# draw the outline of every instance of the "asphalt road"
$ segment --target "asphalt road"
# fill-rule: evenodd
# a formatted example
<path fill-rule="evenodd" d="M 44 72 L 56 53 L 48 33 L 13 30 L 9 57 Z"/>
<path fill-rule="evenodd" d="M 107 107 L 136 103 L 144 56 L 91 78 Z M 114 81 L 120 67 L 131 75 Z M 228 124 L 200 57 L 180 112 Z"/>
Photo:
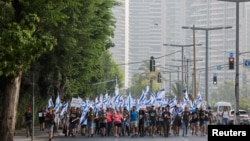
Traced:
<path fill-rule="evenodd" d="M 53 135 L 55 135 L 52 141 L 83 141 L 81 140 L 88 141 L 125 141 L 129 140 L 146 141 L 188 141 L 207 141 L 207 136 L 204 137 L 188 134 L 189 135 L 184 137 L 180 136 L 176 136 L 170 135 L 170 136 L 166 138 L 162 136 L 157 135 L 153 137 L 147 136 L 143 137 L 139 137 L 133 138 L 129 136 L 126 136 L 117 138 L 112 136 L 106 137 L 102 137 L 99 135 L 94 135 L 94 137 L 90 138 L 86 136 L 82 136 L 81 134 L 78 134 L 74 137 L 65 137 L 64 134 L 63 135 L 60 129 L 58 132 Z M 14 137 L 14 141 L 43 141 L 48 141 L 48 136 L 46 132 L 47 131 L 39 131 L 37 128 L 35 131 L 35 135 L 33 139 L 34 140 L 31 140 L 30 136 L 29 138 L 26 137 L 24 131 L 20 132 L 17 136 Z M 180 133 L 182 133 L 181 130 Z"/>

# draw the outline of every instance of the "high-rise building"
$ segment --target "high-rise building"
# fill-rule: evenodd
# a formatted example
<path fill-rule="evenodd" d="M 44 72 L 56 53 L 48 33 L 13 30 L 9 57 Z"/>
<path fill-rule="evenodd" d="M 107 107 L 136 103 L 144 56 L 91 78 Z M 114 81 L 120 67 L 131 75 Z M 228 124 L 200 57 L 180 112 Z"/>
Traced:
<path fill-rule="evenodd" d="M 191 26 L 208 28 L 213 27 L 219 27 L 232 26 L 232 29 L 212 30 L 208 32 L 208 53 L 209 67 L 208 71 L 209 81 L 209 92 L 217 88 L 212 83 L 212 77 L 215 72 L 218 77 L 218 84 L 226 80 L 235 80 L 235 70 L 228 70 L 228 61 L 229 53 L 233 53 L 235 56 L 236 37 L 235 33 L 236 21 L 236 8 L 235 3 L 226 2 L 214 0 L 118 0 L 124 3 L 124 6 L 114 8 L 114 13 L 117 18 L 117 27 L 114 41 L 116 45 L 112 51 L 115 59 L 119 63 L 128 64 L 122 67 L 126 77 L 125 81 L 126 87 L 128 86 L 133 74 L 140 72 L 139 68 L 143 61 L 148 61 L 151 56 L 158 57 L 162 57 L 156 60 L 158 65 L 165 68 L 164 70 L 171 73 L 163 74 L 163 77 L 167 78 L 167 81 L 163 82 L 166 89 L 169 89 L 169 79 L 171 74 L 171 81 L 176 80 L 180 80 L 181 76 L 180 70 L 182 59 L 181 48 L 175 47 L 165 46 L 162 44 L 177 44 L 182 45 L 189 44 L 193 44 L 193 34 L 192 30 L 182 29 L 181 26 Z M 247 69 L 242 67 L 242 61 L 250 56 L 249 50 L 250 32 L 250 3 L 240 3 L 240 10 L 240 74 L 244 74 L 240 76 L 240 83 L 250 82 L 250 77 Z M 199 91 L 204 94 L 205 92 L 205 61 L 206 49 L 205 44 L 206 38 L 205 31 L 195 31 L 195 42 L 203 45 L 199 46 L 196 46 L 196 58 L 200 61 L 196 61 L 197 75 L 197 80 Z M 185 81 L 188 85 L 192 83 L 193 53 L 193 47 L 184 48 L 185 70 L 184 68 Z M 217 69 L 221 67 L 223 69 Z"/>
<path fill-rule="evenodd" d="M 129 23 L 128 19 L 129 15 L 129 7 L 128 9 L 129 0 L 116 0 L 121 3 L 121 5 L 116 7 L 113 10 L 112 8 L 115 17 L 116 19 L 116 27 L 115 34 L 113 40 L 114 44 L 115 42 L 115 47 L 110 49 L 111 54 L 112 54 L 114 59 L 120 67 L 121 67 L 124 74 L 124 81 L 125 79 L 124 85 L 126 89 L 128 87 L 128 83 L 129 77 L 128 79 L 129 72 L 128 74 L 129 66 L 130 65 L 126 65 L 129 63 L 129 49 L 128 42 L 129 38 L 128 33 L 128 29 Z"/>

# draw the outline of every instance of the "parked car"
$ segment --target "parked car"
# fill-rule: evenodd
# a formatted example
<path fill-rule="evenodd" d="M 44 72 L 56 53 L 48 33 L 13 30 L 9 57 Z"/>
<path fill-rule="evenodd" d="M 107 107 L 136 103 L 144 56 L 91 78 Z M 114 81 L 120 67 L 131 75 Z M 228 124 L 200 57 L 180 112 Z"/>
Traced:
<path fill-rule="evenodd" d="M 240 122 L 240 124 L 249 125 L 250 125 L 250 118 L 248 112 L 245 110 L 239 110 Z M 234 124 L 235 117 L 235 113 L 233 109 L 232 111 L 231 109 L 230 114 L 231 115 L 229 120 L 229 124 L 232 124 L 230 125 Z"/>

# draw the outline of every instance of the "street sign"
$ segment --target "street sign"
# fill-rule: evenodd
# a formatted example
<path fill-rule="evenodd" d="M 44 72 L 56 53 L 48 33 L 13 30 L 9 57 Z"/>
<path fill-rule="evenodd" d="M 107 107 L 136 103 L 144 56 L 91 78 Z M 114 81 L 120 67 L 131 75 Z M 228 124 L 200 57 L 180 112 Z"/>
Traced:
<path fill-rule="evenodd" d="M 250 68 L 250 59 L 244 59 L 243 62 L 244 67 Z"/>
<path fill-rule="evenodd" d="M 220 66 L 219 64 L 217 67 L 217 70 L 221 70 L 222 68 L 221 64 Z"/>

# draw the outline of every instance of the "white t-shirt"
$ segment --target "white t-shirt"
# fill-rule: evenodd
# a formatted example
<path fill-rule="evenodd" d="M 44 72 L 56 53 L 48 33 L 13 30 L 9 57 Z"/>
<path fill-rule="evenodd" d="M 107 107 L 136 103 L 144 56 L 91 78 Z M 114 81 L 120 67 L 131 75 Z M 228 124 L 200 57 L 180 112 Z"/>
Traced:
<path fill-rule="evenodd" d="M 229 116 L 230 116 L 228 111 L 223 111 L 222 113 L 222 117 L 225 118 L 229 118 Z"/>

